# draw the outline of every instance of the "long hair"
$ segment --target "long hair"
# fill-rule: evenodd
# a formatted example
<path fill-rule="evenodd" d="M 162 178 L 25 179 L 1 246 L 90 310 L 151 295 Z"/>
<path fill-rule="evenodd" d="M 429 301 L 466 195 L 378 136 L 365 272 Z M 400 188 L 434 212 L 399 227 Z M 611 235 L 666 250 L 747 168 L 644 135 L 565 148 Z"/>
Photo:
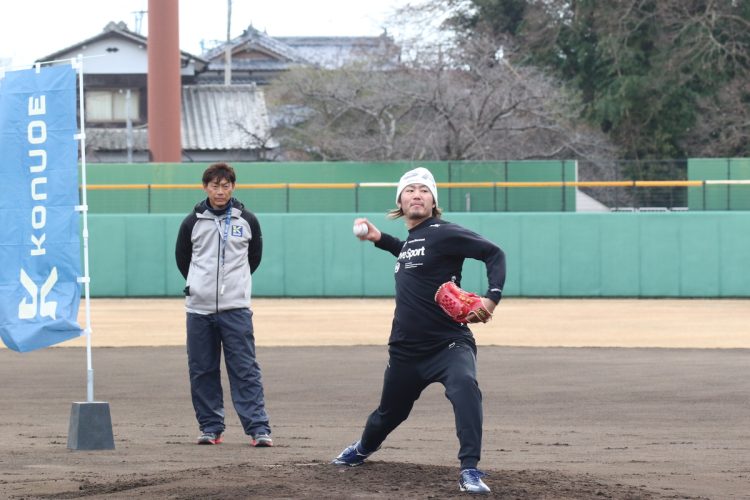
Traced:
<path fill-rule="evenodd" d="M 387 212 L 387 217 L 391 219 L 396 219 L 404 216 L 405 215 L 403 211 L 400 207 L 392 209 Z M 442 214 L 442 209 L 437 206 L 433 207 L 431 216 L 436 218 L 440 218 Z"/>

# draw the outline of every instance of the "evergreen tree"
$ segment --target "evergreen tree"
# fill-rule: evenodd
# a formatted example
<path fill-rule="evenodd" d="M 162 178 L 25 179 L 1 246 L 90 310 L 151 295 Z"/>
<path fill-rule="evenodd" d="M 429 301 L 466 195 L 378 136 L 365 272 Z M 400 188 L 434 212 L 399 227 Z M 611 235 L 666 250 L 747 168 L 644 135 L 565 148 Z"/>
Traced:
<path fill-rule="evenodd" d="M 750 93 L 749 87 L 735 84 L 747 79 L 750 44 L 750 1 L 663 0 L 490 0 L 446 0 L 454 11 L 445 26 L 466 38 L 478 32 L 489 33 L 501 44 L 513 43 L 515 62 L 547 68 L 580 92 L 583 101 L 582 116 L 610 135 L 627 159 L 682 158 L 707 152 L 722 155 L 748 154 L 750 149 L 738 132 L 731 139 L 724 134 L 724 148 L 713 147 L 710 136 L 697 141 L 695 132 L 707 133 L 704 121 L 708 115 L 717 121 L 715 129 L 721 130 L 721 122 L 729 122 L 741 127 L 737 114 L 746 115 Z M 734 105 L 722 113 L 706 112 L 729 103 Z"/>

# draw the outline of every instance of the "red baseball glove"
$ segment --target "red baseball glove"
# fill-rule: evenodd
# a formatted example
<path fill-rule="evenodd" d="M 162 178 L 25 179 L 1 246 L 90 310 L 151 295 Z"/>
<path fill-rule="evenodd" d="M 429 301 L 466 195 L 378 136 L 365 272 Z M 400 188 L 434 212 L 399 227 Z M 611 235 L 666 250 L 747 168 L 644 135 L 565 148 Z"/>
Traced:
<path fill-rule="evenodd" d="M 454 282 L 450 281 L 441 285 L 438 289 L 434 298 L 438 305 L 455 321 L 459 323 L 475 323 L 480 322 L 485 323 L 491 319 L 492 315 L 483 304 L 480 296 L 474 293 L 465 291 L 458 286 Z"/>

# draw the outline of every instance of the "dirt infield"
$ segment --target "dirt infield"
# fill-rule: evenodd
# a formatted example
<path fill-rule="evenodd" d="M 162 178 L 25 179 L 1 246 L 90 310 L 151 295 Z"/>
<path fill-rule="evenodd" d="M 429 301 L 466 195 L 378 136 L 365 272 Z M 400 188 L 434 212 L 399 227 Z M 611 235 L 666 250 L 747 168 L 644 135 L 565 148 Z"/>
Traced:
<path fill-rule="evenodd" d="M 503 299 L 492 322 L 473 328 L 479 345 L 546 347 L 551 346 L 582 347 L 750 348 L 750 300 L 702 300 L 680 299 L 645 300 L 633 299 L 510 299 Z M 386 345 L 395 304 L 392 299 L 289 299 L 254 298 L 256 345 L 264 346 Z M 94 299 L 92 303 L 92 345 L 105 347 L 184 345 L 184 302 L 180 299 Z M 82 338 L 64 344 L 69 346 L 86 345 Z"/>
<path fill-rule="evenodd" d="M 276 447 L 262 450 L 250 448 L 228 400 L 226 443 L 210 448 L 193 445 L 197 432 L 189 397 L 181 300 L 93 300 L 93 353 L 97 399 L 110 402 L 116 449 L 111 451 L 70 451 L 66 446 L 71 402 L 86 400 L 86 359 L 81 338 L 59 347 L 21 354 L 0 348 L 0 440 L 0 498 L 400 498 L 457 498 L 457 445 L 451 408 L 437 384 L 427 389 L 411 414 L 364 467 L 340 470 L 327 462 L 359 435 L 367 415 L 377 404 L 386 356 L 385 345 L 392 313 L 392 300 L 325 299 L 260 299 L 255 301 L 258 350 Z M 503 303 L 492 323 L 475 327 L 479 345 L 479 380 L 484 396 L 484 440 L 482 464 L 494 498 L 534 499 L 665 498 L 750 498 L 750 328 L 750 301 L 529 300 L 509 299 Z"/>

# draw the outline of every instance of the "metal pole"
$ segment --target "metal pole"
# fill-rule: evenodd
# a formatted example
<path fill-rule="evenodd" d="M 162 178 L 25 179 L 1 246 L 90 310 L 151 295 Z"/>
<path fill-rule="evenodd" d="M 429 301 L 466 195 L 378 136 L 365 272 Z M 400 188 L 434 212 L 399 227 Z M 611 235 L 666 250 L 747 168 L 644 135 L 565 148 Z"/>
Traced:
<path fill-rule="evenodd" d="M 127 89 L 125 95 L 126 130 L 127 163 L 132 165 L 133 161 L 133 149 L 134 145 L 132 121 L 131 116 L 131 89 Z"/>
<path fill-rule="evenodd" d="M 731 209 L 731 190 L 732 186 L 727 184 L 726 193 L 726 209 L 727 211 Z M 731 160 L 727 158 L 726 164 L 727 162 L 727 171 L 726 176 L 727 180 L 731 179 Z"/>
<path fill-rule="evenodd" d="M 225 72 L 224 74 L 225 78 L 224 85 L 231 85 L 232 75 L 232 62 L 230 40 L 231 42 L 231 28 L 232 6 L 232 0 L 227 0 L 227 30 L 225 52 Z"/>
<path fill-rule="evenodd" d="M 561 182 L 562 180 L 561 187 L 562 191 L 561 196 L 561 205 L 562 203 L 561 211 L 564 212 L 566 211 L 566 189 L 565 182 L 566 178 L 565 173 L 566 163 L 563 159 L 561 162 Z"/>
<path fill-rule="evenodd" d="M 508 193 L 509 195 L 507 184 L 504 188 L 504 211 L 508 213 L 508 208 L 509 204 L 508 199 Z M 504 163 L 504 181 L 508 183 L 508 162 L 507 159 Z"/>
<path fill-rule="evenodd" d="M 451 188 L 448 188 L 448 212 L 452 211 L 452 195 L 453 193 Z M 452 184 L 452 162 L 448 162 L 448 180 L 449 186 L 451 182 Z"/>
<path fill-rule="evenodd" d="M 94 373 L 92 364 L 91 339 L 90 288 L 89 265 L 89 253 L 88 242 L 89 238 L 88 227 L 88 217 L 86 167 L 85 122 L 83 73 L 83 58 L 80 54 L 74 64 L 78 68 L 79 91 L 79 110 L 81 127 L 78 136 L 80 142 L 81 158 L 81 209 L 83 221 L 82 237 L 83 243 L 83 265 L 84 269 L 82 281 L 84 285 L 85 301 L 85 318 L 86 324 L 85 328 L 86 342 L 87 372 L 87 402 L 92 403 L 94 399 Z"/>

